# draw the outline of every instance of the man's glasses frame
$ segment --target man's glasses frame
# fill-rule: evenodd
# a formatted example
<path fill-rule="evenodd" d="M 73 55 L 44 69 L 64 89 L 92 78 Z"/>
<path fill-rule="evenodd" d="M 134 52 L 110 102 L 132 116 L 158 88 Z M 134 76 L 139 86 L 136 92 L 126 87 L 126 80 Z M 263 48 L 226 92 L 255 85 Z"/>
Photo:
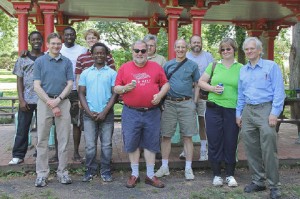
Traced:
<path fill-rule="evenodd" d="M 140 53 L 144 54 L 148 51 L 145 49 L 140 49 L 142 50 L 138 49 L 134 49 L 132 50 L 136 53 L 142 52 Z"/>

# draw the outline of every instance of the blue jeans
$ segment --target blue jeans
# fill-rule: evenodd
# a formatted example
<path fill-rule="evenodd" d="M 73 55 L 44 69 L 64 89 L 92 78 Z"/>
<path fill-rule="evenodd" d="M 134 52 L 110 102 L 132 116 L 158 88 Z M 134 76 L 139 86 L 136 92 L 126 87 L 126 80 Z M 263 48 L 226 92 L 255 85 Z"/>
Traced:
<path fill-rule="evenodd" d="M 18 113 L 18 122 L 17 131 L 16 135 L 13 149 L 12 154 L 13 158 L 19 158 L 24 159 L 25 156 L 27 152 L 28 144 L 28 136 L 29 130 L 31 123 L 33 114 L 37 107 L 37 105 L 35 104 L 28 104 L 28 105 L 30 109 L 29 111 L 21 111 L 20 107 Z"/>
<path fill-rule="evenodd" d="M 86 157 L 86 165 L 87 169 L 91 171 L 94 174 L 96 174 L 98 166 L 96 159 L 96 153 L 97 149 L 96 142 L 99 135 L 101 143 L 101 154 L 100 159 L 101 163 L 100 172 L 101 174 L 107 171 L 110 171 L 110 167 L 112 156 L 112 137 L 114 129 L 114 114 L 111 110 L 107 115 L 104 121 L 99 122 L 93 120 L 85 114 L 83 120 L 84 118 L 84 133 L 86 145 L 85 147 Z"/>

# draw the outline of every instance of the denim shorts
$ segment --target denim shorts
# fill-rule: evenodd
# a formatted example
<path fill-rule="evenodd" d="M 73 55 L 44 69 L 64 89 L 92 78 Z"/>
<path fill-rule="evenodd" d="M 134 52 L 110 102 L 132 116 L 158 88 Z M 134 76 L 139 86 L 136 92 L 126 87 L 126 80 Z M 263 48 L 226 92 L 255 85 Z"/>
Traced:
<path fill-rule="evenodd" d="M 159 108 L 157 108 L 143 112 L 124 106 L 122 113 L 122 131 L 124 146 L 124 150 L 128 153 L 134 152 L 138 148 L 143 148 L 155 153 L 160 152 L 160 126 L 161 112 Z"/>
<path fill-rule="evenodd" d="M 165 102 L 165 108 L 163 112 L 162 113 L 162 121 L 161 128 L 162 136 L 167 137 L 171 137 L 175 134 L 177 123 L 179 123 L 180 131 L 182 135 L 182 136 L 191 137 L 197 134 L 198 134 L 196 112 L 196 106 L 193 100 L 191 99 L 189 100 L 181 101 L 179 102 L 167 100 Z"/>

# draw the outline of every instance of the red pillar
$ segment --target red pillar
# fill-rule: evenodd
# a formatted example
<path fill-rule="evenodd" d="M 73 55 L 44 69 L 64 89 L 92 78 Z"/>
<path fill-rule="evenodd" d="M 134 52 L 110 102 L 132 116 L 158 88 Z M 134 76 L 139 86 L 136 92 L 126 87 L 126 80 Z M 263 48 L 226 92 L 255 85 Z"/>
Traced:
<path fill-rule="evenodd" d="M 177 21 L 178 23 L 178 18 L 180 18 L 180 15 L 183 9 L 182 7 L 166 7 L 165 12 L 168 17 L 168 54 L 168 58 L 169 60 L 175 58 L 176 56 L 176 54 L 174 50 L 174 45 L 177 38 L 178 32 L 178 26 Z"/>
<path fill-rule="evenodd" d="M 274 60 L 274 43 L 275 39 L 279 32 L 280 31 L 270 30 L 269 31 L 265 31 L 263 35 L 265 38 L 266 36 L 267 42 L 267 56 L 268 56 L 267 58 L 271 60 Z"/>
<path fill-rule="evenodd" d="M 47 42 L 47 38 L 50 33 L 54 32 L 54 14 L 58 9 L 58 2 L 51 2 L 53 1 L 49 2 L 38 2 L 40 9 L 43 13 L 44 17 L 44 38 L 45 36 L 44 42 L 45 50 L 47 50 L 46 44 Z"/>
<path fill-rule="evenodd" d="M 28 42 L 27 38 L 28 34 L 28 12 L 32 7 L 32 6 L 31 2 L 21 2 L 13 1 L 12 3 L 15 10 L 16 10 L 16 14 L 18 18 L 18 45 L 19 55 L 22 50 L 28 50 Z"/>
<path fill-rule="evenodd" d="M 197 35 L 201 36 L 201 30 L 202 20 L 205 15 L 207 11 L 207 9 L 200 9 L 193 7 L 192 7 L 190 11 L 191 18 L 192 22 L 193 30 L 193 35 Z"/>

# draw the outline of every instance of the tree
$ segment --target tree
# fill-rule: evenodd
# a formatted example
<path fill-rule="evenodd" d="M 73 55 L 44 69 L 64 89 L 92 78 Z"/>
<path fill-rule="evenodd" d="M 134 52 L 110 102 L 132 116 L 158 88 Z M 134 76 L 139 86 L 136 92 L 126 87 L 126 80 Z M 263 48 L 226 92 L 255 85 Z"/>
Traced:
<path fill-rule="evenodd" d="M 292 29 L 292 45 L 290 51 L 289 61 L 290 69 L 291 72 L 289 76 L 290 77 L 290 81 L 289 85 L 290 89 L 292 89 L 299 88 L 300 84 L 300 42 L 299 37 L 300 39 L 300 22 L 298 22 Z"/>

